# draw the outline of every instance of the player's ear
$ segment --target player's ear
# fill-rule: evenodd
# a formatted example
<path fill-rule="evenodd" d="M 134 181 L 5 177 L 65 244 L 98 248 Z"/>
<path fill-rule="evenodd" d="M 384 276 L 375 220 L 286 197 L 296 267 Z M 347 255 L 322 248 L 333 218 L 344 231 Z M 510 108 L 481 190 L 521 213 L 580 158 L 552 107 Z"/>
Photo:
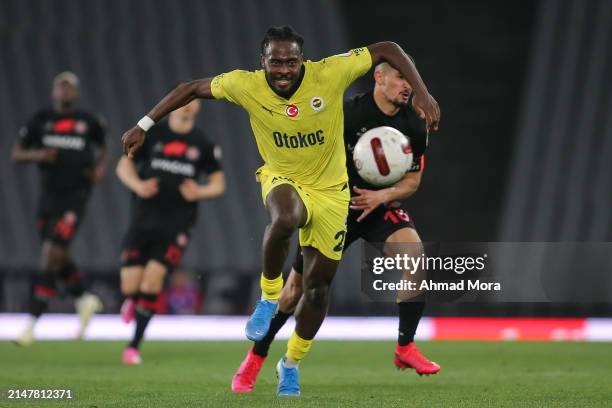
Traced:
<path fill-rule="evenodd" d="M 374 75 L 375 83 L 378 85 L 383 85 L 383 81 L 384 73 L 381 71 L 383 70 L 376 69 L 374 72 L 373 77 Z"/>
<path fill-rule="evenodd" d="M 264 55 L 262 54 L 260 54 L 260 65 L 262 69 L 265 69 L 264 59 Z"/>

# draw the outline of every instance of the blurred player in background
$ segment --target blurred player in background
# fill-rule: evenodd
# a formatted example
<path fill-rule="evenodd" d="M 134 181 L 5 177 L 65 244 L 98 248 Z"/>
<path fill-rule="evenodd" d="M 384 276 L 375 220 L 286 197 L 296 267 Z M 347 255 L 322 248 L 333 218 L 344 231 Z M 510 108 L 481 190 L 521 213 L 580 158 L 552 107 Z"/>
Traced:
<path fill-rule="evenodd" d="M 413 63 L 396 43 L 382 42 L 323 59 L 317 62 L 305 61 L 303 54 L 303 38 L 289 26 L 269 28 L 261 44 L 261 70 L 251 72 L 238 70 L 180 85 L 163 99 L 134 127 L 123 135 L 124 151 L 132 155 L 145 140 L 145 133 L 153 123 L 175 109 L 196 98 L 224 99 L 242 106 L 248 113 L 259 151 L 265 163 L 257 172 L 262 189 L 262 197 L 271 220 L 265 231 L 263 243 L 263 265 L 261 279 L 262 296 L 246 326 L 246 337 L 257 342 L 265 336 L 278 307 L 278 299 L 283 286 L 282 267 L 288 254 L 291 236 L 297 228 L 304 258 L 304 293 L 296 309 L 296 328 L 289 341 L 286 355 L 276 364 L 279 380 L 277 395 L 299 396 L 298 364 L 307 353 L 327 311 L 330 286 L 340 260 L 346 232 L 346 219 L 350 195 L 347 180 L 343 139 L 343 94 L 347 87 L 376 64 L 386 61 L 399 70 L 414 86 L 413 103 L 432 130 L 437 128 L 440 114 L 437 102 L 428 92 Z"/>
<path fill-rule="evenodd" d="M 398 250 L 408 251 L 410 256 L 418 256 L 422 253 L 421 242 L 413 221 L 409 216 L 403 201 L 415 193 L 420 185 L 424 164 L 424 152 L 427 146 L 428 134 L 426 127 L 409 104 L 412 88 L 406 79 L 395 69 L 385 62 L 376 66 L 374 74 L 375 84 L 373 91 L 358 95 L 346 101 L 344 107 L 344 134 L 347 158 L 347 165 L 352 195 L 348 220 L 345 250 L 356 240 L 360 238 L 372 243 L 388 243 L 395 244 L 410 243 L 415 245 L 389 245 L 386 251 L 394 253 Z M 411 169 L 401 180 L 391 187 L 383 188 L 369 184 L 359 176 L 352 159 L 353 150 L 360 136 L 367 131 L 380 126 L 391 126 L 409 137 L 414 157 Z M 273 319 L 267 335 L 260 341 L 254 343 L 232 380 L 232 391 L 237 392 L 248 392 L 252 391 L 273 339 L 294 311 L 303 292 L 302 270 L 303 262 L 300 250 L 279 300 L 279 310 Z M 414 343 L 414 336 L 424 308 L 424 302 L 413 293 L 398 293 L 399 323 L 399 333 L 393 362 L 399 369 L 414 368 L 418 374 L 436 374 L 441 368 L 423 356 Z"/>
<path fill-rule="evenodd" d="M 122 316 L 125 322 L 136 321 L 134 336 L 122 356 L 123 363 L 130 365 L 141 363 L 139 348 L 147 326 L 158 307 L 158 296 L 162 290 L 165 276 L 178 266 L 190 239 L 190 231 L 196 222 L 197 212 L 197 201 L 218 197 L 224 193 L 225 181 L 220 162 L 220 149 L 208 140 L 200 129 L 194 126 L 200 103 L 197 99 L 171 113 L 167 123 L 160 123 L 151 129 L 143 146 L 132 160 L 124 155 L 119 161 L 116 170 L 118 177 L 133 193 L 131 224 L 126 234 L 122 253 L 121 290 L 126 299 L 122 307 Z M 204 173 L 207 177 L 207 184 L 198 184 L 199 179 Z"/>
<path fill-rule="evenodd" d="M 77 337 L 82 337 L 92 315 L 103 308 L 98 296 L 85 292 L 79 272 L 70 255 L 70 246 L 84 215 L 85 207 L 93 186 L 102 179 L 104 171 L 103 162 L 106 154 L 104 125 L 98 117 L 87 112 L 77 109 L 79 94 L 79 80 L 74 73 L 66 71 L 59 74 L 53 80 L 52 93 L 53 107 L 36 113 L 20 132 L 20 136 L 12 149 L 12 160 L 18 163 L 37 163 L 40 170 L 41 192 L 39 200 L 37 225 L 42 242 L 41 272 L 35 279 L 30 306 L 30 319 L 16 343 L 25 346 L 32 343 L 35 324 L 43 312 L 47 309 L 49 300 L 56 296 L 56 280 L 61 280 L 69 294 L 75 297 L 75 307 L 81 318 L 81 324 Z"/>

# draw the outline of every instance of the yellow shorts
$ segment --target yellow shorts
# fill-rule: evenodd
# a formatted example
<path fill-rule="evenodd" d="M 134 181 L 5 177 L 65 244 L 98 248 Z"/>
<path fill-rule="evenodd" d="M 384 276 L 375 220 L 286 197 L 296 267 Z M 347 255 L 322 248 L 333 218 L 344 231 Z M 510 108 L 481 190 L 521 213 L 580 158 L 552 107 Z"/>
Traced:
<path fill-rule="evenodd" d="M 347 184 L 338 188 L 320 189 L 307 188 L 288 178 L 260 171 L 257 176 L 261 184 L 263 201 L 265 206 L 267 196 L 273 188 L 285 184 L 293 186 L 302 200 L 307 210 L 307 222 L 299 231 L 299 238 L 300 246 L 310 246 L 317 249 L 328 258 L 335 260 L 341 259 L 346 232 L 346 222 L 350 197 L 350 192 Z"/>

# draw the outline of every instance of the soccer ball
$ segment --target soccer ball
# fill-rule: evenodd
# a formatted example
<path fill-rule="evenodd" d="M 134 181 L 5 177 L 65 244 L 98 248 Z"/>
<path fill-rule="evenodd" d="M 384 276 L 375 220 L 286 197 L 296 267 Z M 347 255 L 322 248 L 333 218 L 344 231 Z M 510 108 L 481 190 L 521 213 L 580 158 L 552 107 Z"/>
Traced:
<path fill-rule="evenodd" d="M 359 139 L 353 151 L 353 159 L 356 170 L 360 177 L 370 184 L 377 186 L 388 186 L 400 180 L 412 166 L 413 159 L 413 155 L 409 140 L 409 138 L 394 128 L 386 126 L 382 126 L 368 130 Z"/>

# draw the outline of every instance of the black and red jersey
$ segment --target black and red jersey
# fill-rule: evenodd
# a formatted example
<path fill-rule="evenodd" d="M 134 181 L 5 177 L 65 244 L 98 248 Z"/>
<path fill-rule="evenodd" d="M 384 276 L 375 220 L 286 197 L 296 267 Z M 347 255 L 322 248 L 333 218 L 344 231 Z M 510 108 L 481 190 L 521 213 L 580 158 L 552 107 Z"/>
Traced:
<path fill-rule="evenodd" d="M 201 177 L 221 170 L 221 153 L 220 148 L 208 140 L 202 131 L 194 127 L 189 133 L 183 134 L 177 133 L 171 130 L 167 122 L 161 122 L 148 131 L 143 145 L 134 158 L 140 178 L 144 180 L 154 178 L 159 179 L 159 192 L 150 199 L 142 199 L 134 194 L 132 205 L 132 222 L 142 228 L 170 227 L 175 228 L 191 228 L 195 222 L 197 217 L 197 202 L 187 202 L 180 193 L 179 186 L 182 181 L 189 178 L 197 181 Z"/>
<path fill-rule="evenodd" d="M 102 120 L 98 117 L 89 113 L 79 110 L 68 113 L 58 113 L 51 109 L 47 109 L 36 113 L 20 131 L 19 142 L 23 148 L 29 149 L 50 148 L 57 149 L 58 153 L 57 159 L 52 163 L 39 163 L 43 195 L 48 194 L 67 193 L 91 188 L 91 176 L 95 162 L 95 147 L 105 145 L 105 127 Z"/>
<path fill-rule="evenodd" d="M 388 116 L 379 109 L 374 100 L 373 90 L 346 100 L 344 104 L 344 139 L 346 151 L 348 176 L 352 195 L 355 195 L 352 186 L 372 190 L 378 190 L 384 187 L 370 185 L 358 175 L 352 158 L 354 148 L 360 136 L 370 129 L 382 126 L 388 126 L 394 128 L 409 137 L 413 155 L 413 163 L 410 172 L 420 171 L 423 164 L 423 155 L 428 143 L 428 136 L 424 122 L 408 104 L 393 116 Z"/>

